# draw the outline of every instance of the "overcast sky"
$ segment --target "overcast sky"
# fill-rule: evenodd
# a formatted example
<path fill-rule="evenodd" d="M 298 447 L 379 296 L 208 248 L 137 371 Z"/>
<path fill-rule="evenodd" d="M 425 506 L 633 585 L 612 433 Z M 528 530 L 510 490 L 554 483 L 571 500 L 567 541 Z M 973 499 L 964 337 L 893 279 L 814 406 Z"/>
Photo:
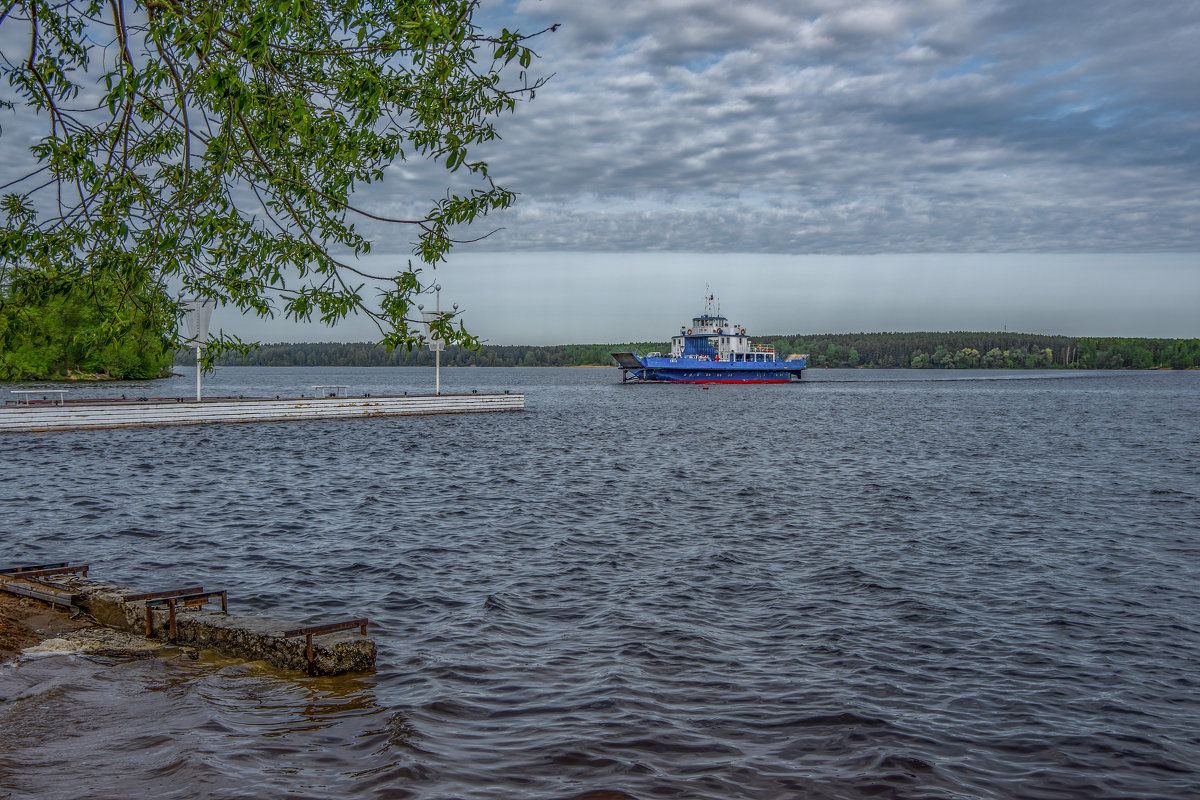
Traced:
<path fill-rule="evenodd" d="M 562 27 L 539 40 L 534 74 L 554 74 L 535 99 L 501 122 L 502 141 L 486 153 L 499 182 L 521 193 L 516 208 L 487 221 L 504 228 L 480 244 L 460 247 L 438 271 L 446 297 L 464 305 L 467 323 L 495 344 L 663 339 L 700 309 L 706 283 L 721 297 L 723 310 L 754 333 L 970 329 L 1101 335 L 1200 336 L 1200 6 L 1180 1 L 798 0 L 523 0 L 484 4 L 488 19 L 529 32 L 557 21 Z M 405 254 L 408 242 L 384 249 Z M 412 208 L 393 198 L 395 211 Z"/>
<path fill-rule="evenodd" d="M 561 28 L 538 39 L 533 75 L 554 75 L 533 101 L 499 122 L 503 140 L 484 153 L 498 182 L 520 193 L 517 207 L 473 226 L 476 234 L 503 228 L 482 242 L 458 247 L 438 270 L 444 303 L 461 302 L 468 327 L 493 343 L 545 343 L 663 339 L 700 309 L 706 284 L 722 299 L 722 309 L 751 331 L 765 333 L 967 329 L 1103 335 L 1200 336 L 1200 3 L 1188 0 L 561 0 L 485 1 L 478 22 L 530 32 L 556 22 Z M 370 203 L 382 213 L 410 213 L 446 191 L 446 174 L 398 163 Z M 268 340 L 371 339 L 366 326 L 301 330 L 245 324 L 218 309 L 213 324 Z M 408 230 L 377 230 L 379 261 L 403 263 L 412 249 Z"/>

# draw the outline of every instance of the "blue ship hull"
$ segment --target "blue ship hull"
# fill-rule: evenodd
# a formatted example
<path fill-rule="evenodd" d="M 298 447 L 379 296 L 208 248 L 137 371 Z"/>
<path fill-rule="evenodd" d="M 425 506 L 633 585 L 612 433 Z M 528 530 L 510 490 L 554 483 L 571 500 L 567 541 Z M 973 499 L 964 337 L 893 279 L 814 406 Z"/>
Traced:
<path fill-rule="evenodd" d="M 624 378 L 642 381 L 693 383 L 786 383 L 792 380 L 799 380 L 807 364 L 807 359 L 796 359 L 789 361 L 727 362 L 681 357 L 652 357 L 638 356 L 631 353 L 613 354 L 624 373 Z"/>

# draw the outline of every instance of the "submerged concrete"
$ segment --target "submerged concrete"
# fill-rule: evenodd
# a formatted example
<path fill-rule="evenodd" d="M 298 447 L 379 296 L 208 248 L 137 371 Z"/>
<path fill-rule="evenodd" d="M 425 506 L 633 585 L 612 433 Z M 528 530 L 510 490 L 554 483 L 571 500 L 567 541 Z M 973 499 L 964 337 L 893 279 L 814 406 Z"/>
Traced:
<path fill-rule="evenodd" d="M 283 637 L 283 632 L 303 627 L 303 623 L 223 614 L 211 605 L 176 609 L 176 644 L 201 649 L 211 649 L 232 657 L 263 661 L 281 669 L 309 672 L 306 637 Z M 135 590 L 76 576 L 56 578 L 52 582 L 26 580 L 10 575 L 0 575 L 0 590 L 21 594 L 30 588 L 44 591 L 47 587 L 101 624 L 118 630 L 146 635 L 146 601 L 124 601 L 124 596 L 134 594 Z M 374 641 L 355 630 L 313 636 L 312 674 L 327 675 L 374 671 L 376 648 Z M 166 606 L 151 608 L 151 638 L 169 640 L 169 614 Z"/>

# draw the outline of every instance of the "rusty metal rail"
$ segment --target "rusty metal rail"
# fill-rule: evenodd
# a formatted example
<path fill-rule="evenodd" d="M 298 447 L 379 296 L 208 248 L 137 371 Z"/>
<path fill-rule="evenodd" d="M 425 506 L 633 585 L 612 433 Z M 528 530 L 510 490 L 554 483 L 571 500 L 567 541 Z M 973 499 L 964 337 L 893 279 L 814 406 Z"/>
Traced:
<path fill-rule="evenodd" d="M 130 602 L 169 598 L 198 593 L 203 591 L 202 585 L 183 589 L 156 591 L 122 595 L 123 602 Z"/>
<path fill-rule="evenodd" d="M 74 607 L 76 595 L 57 587 L 43 583 L 38 579 L 55 575 L 80 573 L 86 578 L 88 566 L 82 565 L 71 567 L 68 562 L 59 562 L 54 564 L 18 566 L 0 569 L 0 590 L 16 595 L 40 600 L 55 605 L 63 606 L 69 609 Z"/>
<path fill-rule="evenodd" d="M 155 608 L 165 603 L 168 607 L 169 621 L 169 639 L 173 644 L 177 637 L 177 631 L 175 611 L 177 601 L 189 597 L 195 597 L 203 593 L 203 586 L 196 586 L 182 589 L 168 590 L 129 594 L 122 596 L 123 602 L 145 602 L 145 634 L 148 638 L 153 636 L 153 612 Z M 226 610 L 225 594 L 222 590 L 222 611 Z"/>
<path fill-rule="evenodd" d="M 200 592 L 155 599 L 146 599 L 146 613 L 147 635 L 152 635 L 152 609 L 164 605 L 168 607 L 169 623 L 169 641 L 175 644 L 177 637 L 176 608 L 180 603 L 185 607 L 191 607 L 204 605 L 214 598 L 219 598 L 221 602 L 221 612 L 227 614 L 227 598 L 226 589 L 217 591 Z"/>
<path fill-rule="evenodd" d="M 31 598 L 70 609 L 75 608 L 77 595 L 34 581 L 24 582 L 19 575 L 0 574 L 0 591 L 19 596 Z"/>
<path fill-rule="evenodd" d="M 63 563 L 62 565 L 36 567 L 16 568 L 11 571 L 5 570 L 4 574 L 25 579 L 42 578 L 56 575 L 73 574 L 77 573 L 86 578 L 90 566 L 86 565 L 69 566 Z"/>
<path fill-rule="evenodd" d="M 339 632 L 358 628 L 361 635 L 366 636 L 366 627 L 369 623 L 368 618 L 358 618 L 356 619 L 284 631 L 281 637 L 290 638 L 302 635 L 306 637 L 306 649 L 307 671 L 310 676 L 315 675 L 315 665 L 313 636 Z"/>
<path fill-rule="evenodd" d="M 31 566 L 23 566 L 0 568 L 0 574 L 15 574 L 25 572 L 68 567 L 69 562 L 60 562 L 52 564 Z"/>

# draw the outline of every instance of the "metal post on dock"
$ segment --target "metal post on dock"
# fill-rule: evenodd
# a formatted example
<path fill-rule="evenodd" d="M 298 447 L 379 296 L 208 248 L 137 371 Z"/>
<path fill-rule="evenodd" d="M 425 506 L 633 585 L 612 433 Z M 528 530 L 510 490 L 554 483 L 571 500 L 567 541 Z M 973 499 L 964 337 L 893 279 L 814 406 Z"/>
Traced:
<path fill-rule="evenodd" d="M 440 396 L 440 354 L 445 344 L 439 333 L 431 328 L 431 323 L 440 319 L 457 315 L 459 307 L 457 303 L 453 304 L 453 312 L 443 315 L 440 311 L 440 284 L 435 284 L 435 312 L 424 312 L 424 305 L 418 305 L 426 329 L 426 333 L 429 337 L 429 349 L 435 353 L 435 395 Z"/>
<path fill-rule="evenodd" d="M 188 334 L 188 341 L 194 343 L 196 351 L 196 402 L 202 402 L 201 366 L 201 350 L 209 334 L 209 325 L 212 312 L 215 307 L 215 302 L 209 299 L 195 298 L 184 302 L 185 312 L 184 316 Z"/>
<path fill-rule="evenodd" d="M 442 342 L 438 341 L 439 346 L 435 351 L 435 395 L 440 397 L 440 355 Z M 440 283 L 435 286 L 435 311 L 440 318 Z"/>

